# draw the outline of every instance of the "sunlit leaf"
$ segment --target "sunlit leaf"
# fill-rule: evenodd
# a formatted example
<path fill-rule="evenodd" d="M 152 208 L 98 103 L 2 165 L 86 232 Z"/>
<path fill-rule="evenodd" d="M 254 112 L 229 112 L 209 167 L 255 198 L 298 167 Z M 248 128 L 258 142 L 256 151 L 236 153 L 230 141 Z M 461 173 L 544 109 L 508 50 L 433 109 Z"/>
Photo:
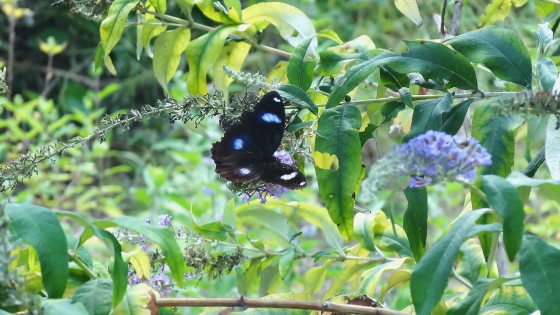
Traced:
<path fill-rule="evenodd" d="M 395 0 L 395 5 L 397 9 L 415 24 L 419 27 L 423 24 L 422 18 L 419 11 L 418 6 L 415 0 Z"/>
<path fill-rule="evenodd" d="M 486 25 L 490 25 L 494 24 L 498 21 L 503 20 L 509 16 L 511 11 L 512 5 L 516 7 L 520 7 L 524 5 L 529 0 L 492 0 L 486 7 L 483 15 L 479 19 L 479 25 L 483 26 Z"/>
<path fill-rule="evenodd" d="M 109 8 L 107 16 L 100 25 L 100 37 L 103 45 L 105 57 L 107 57 L 111 51 L 119 41 L 121 37 L 125 27 L 129 13 L 139 2 L 139 0 L 115 0 Z"/>
<path fill-rule="evenodd" d="M 140 283 L 129 288 L 126 293 L 122 301 L 114 309 L 112 314 L 117 315 L 149 315 L 157 313 L 158 309 L 157 308 L 156 299 L 159 298 L 159 293 L 154 290 L 148 285 L 144 283 Z"/>
<path fill-rule="evenodd" d="M 159 83 L 166 91 L 168 93 L 167 88 L 167 84 L 176 72 L 180 62 L 182 53 L 184 52 L 188 45 L 190 40 L 190 29 L 184 28 L 177 28 L 172 31 L 163 33 L 156 37 L 154 46 L 153 59 L 153 68 L 155 76 Z"/>

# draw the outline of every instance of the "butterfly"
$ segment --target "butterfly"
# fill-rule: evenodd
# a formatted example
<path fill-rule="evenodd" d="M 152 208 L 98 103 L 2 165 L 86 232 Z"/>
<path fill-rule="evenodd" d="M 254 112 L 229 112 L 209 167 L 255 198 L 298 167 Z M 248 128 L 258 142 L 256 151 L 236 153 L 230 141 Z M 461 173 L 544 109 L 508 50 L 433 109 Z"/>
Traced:
<path fill-rule="evenodd" d="M 211 150 L 211 156 L 216 165 L 216 172 L 220 177 L 233 182 L 246 182 L 259 180 L 268 183 L 282 186 L 292 190 L 304 188 L 306 184 L 305 176 L 301 173 L 297 167 L 283 163 L 273 155 L 280 145 L 285 130 L 286 120 L 284 105 L 281 97 L 275 90 L 265 94 L 252 111 L 242 113 L 238 121 L 229 127 L 220 141 L 213 143 Z"/>

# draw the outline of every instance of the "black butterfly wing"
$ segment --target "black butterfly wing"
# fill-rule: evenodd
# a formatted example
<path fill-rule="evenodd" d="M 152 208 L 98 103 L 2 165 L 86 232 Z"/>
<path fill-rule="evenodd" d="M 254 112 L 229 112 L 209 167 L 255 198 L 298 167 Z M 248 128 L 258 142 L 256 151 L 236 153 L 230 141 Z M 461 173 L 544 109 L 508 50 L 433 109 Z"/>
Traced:
<path fill-rule="evenodd" d="M 305 176 L 301 173 L 297 167 L 285 164 L 277 160 L 266 164 L 262 173 L 260 180 L 268 183 L 282 186 L 292 190 L 301 189 L 307 186 L 306 180 Z"/>
<path fill-rule="evenodd" d="M 216 165 L 216 172 L 220 177 L 233 182 L 246 182 L 258 179 L 261 174 L 264 170 L 264 160 L 263 162 L 264 153 L 252 130 L 244 124 L 236 123 L 227 130 L 221 140 L 213 144 L 211 150 L 211 156 Z"/>
<path fill-rule="evenodd" d="M 280 96 L 276 91 L 272 91 L 265 94 L 259 102 L 255 106 L 253 111 L 242 114 L 240 118 L 240 122 L 251 130 L 254 134 L 254 138 L 257 142 L 264 155 L 271 158 L 273 154 L 278 148 L 283 137 L 286 121 L 284 105 Z"/>

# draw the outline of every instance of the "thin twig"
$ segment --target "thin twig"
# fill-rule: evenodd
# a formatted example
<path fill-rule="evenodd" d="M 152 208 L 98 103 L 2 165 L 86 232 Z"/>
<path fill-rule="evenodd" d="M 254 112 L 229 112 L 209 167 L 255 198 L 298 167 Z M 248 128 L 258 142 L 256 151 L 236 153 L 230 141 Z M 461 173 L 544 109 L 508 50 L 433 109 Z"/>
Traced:
<path fill-rule="evenodd" d="M 459 32 L 459 28 L 461 19 L 462 12 L 463 2 L 462 0 L 455 0 L 454 8 L 453 11 L 453 15 L 450 30 L 450 34 L 454 36 L 457 36 Z"/>
<path fill-rule="evenodd" d="M 440 31 L 440 35 L 443 36 L 444 36 L 446 32 L 445 31 L 445 15 L 447 4 L 447 0 L 443 0 L 443 3 L 441 16 Z"/>
<path fill-rule="evenodd" d="M 176 307 L 180 306 L 195 307 L 230 307 L 249 308 L 284 309 L 291 309 L 312 310 L 324 312 L 349 313 L 356 314 L 396 315 L 402 315 L 407 314 L 402 312 L 378 308 L 354 305 L 317 301 L 295 300 L 277 300 L 249 299 L 242 297 L 238 298 L 163 298 L 157 299 L 156 303 L 158 307 Z"/>

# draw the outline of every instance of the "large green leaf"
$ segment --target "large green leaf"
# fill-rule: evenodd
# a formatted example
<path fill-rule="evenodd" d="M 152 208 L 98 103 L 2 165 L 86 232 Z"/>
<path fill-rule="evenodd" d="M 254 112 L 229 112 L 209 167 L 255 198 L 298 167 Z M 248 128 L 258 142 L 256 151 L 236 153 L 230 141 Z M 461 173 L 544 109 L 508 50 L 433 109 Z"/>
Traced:
<path fill-rule="evenodd" d="M 511 171 L 513 165 L 515 128 L 520 124 L 520 120 L 510 117 L 502 117 L 497 114 L 490 102 L 485 102 L 477 106 L 473 115 L 473 121 L 472 134 L 488 152 L 492 157 L 492 165 L 479 167 L 479 174 L 484 175 L 491 174 L 506 177 Z M 478 236 L 486 259 L 488 257 L 493 242 L 491 234 L 483 234 Z M 478 196 L 476 192 L 471 192 L 473 209 L 483 208 L 487 206 L 483 200 Z M 489 213 L 482 217 L 480 223 L 490 223 L 495 222 L 496 218 L 494 213 Z"/>
<path fill-rule="evenodd" d="M 482 191 L 486 194 L 489 204 L 503 219 L 503 238 L 506 251 L 510 262 L 514 260 L 520 247 L 524 230 L 524 222 L 525 216 L 523 208 L 523 204 L 515 187 L 505 179 L 495 175 L 484 175 L 482 178 L 481 187 Z"/>
<path fill-rule="evenodd" d="M 104 56 L 107 57 L 111 51 L 119 41 L 121 37 L 125 27 L 129 13 L 139 2 L 139 0 L 115 0 L 109 8 L 107 16 L 100 25 L 100 37 L 104 51 Z"/>
<path fill-rule="evenodd" d="M 190 29 L 184 28 L 177 28 L 172 31 L 163 33 L 156 38 L 154 46 L 153 59 L 153 68 L 155 76 L 159 83 L 166 91 L 168 94 L 167 85 L 175 73 L 179 65 L 182 54 L 187 47 L 190 40 Z"/>
<path fill-rule="evenodd" d="M 361 144 L 358 131 L 361 125 L 361 115 L 359 109 L 353 104 L 346 105 L 324 110 L 319 118 L 316 138 L 314 155 L 319 154 L 331 156 L 336 160 L 330 165 L 319 163 L 315 166 L 319 188 L 319 192 L 329 212 L 330 217 L 338 227 L 344 238 L 350 239 L 352 234 L 353 220 L 353 208 L 361 174 Z"/>
<path fill-rule="evenodd" d="M 440 130 L 443 125 L 444 114 L 450 111 L 453 98 L 449 93 L 440 98 L 432 100 L 427 100 L 419 102 L 414 109 L 414 110 L 410 132 L 404 137 L 403 141 L 405 142 L 415 137 L 424 133 L 429 130 Z"/>
<path fill-rule="evenodd" d="M 76 289 L 73 295 L 72 302 L 80 302 L 87 308 L 89 315 L 102 315 L 109 314 L 111 310 L 112 290 L 112 282 L 110 279 L 102 278 L 93 279 L 86 282 Z"/>
<path fill-rule="evenodd" d="M 302 41 L 296 48 L 289 61 L 287 71 L 287 75 L 290 83 L 301 88 L 304 91 L 308 90 L 311 85 L 313 81 L 314 68 L 316 63 L 316 60 L 306 60 L 306 56 L 307 54 L 313 39 L 315 39 L 315 36 L 312 36 Z"/>
<path fill-rule="evenodd" d="M 408 239 L 410 245 L 410 249 L 416 261 L 419 262 L 424 253 L 426 248 L 427 231 L 428 209 L 427 192 L 426 188 L 408 188 L 404 191 L 408 204 L 403 220 L 403 227 Z"/>
<path fill-rule="evenodd" d="M 111 274 L 113 281 L 112 305 L 115 306 L 121 301 L 125 293 L 128 281 L 127 277 L 128 269 L 122 258 L 121 248 L 120 244 L 113 234 L 90 223 L 81 216 L 73 212 L 62 211 L 58 211 L 56 216 L 65 216 L 70 217 L 79 222 L 85 229 L 80 237 L 79 243 L 77 245 L 76 250 L 79 250 L 82 245 L 92 236 L 94 235 L 112 245 L 110 248 L 112 252 L 114 261 L 113 266 L 111 269 Z"/>
<path fill-rule="evenodd" d="M 412 275 L 410 284 L 412 300 L 417 314 L 430 314 L 431 310 L 437 305 L 443 293 L 446 286 L 454 264 L 458 252 L 465 239 L 487 229 L 494 231 L 496 226 L 478 226 L 475 224 L 476 220 L 489 210 L 476 210 L 466 213 L 458 218 L 448 231 L 422 258 Z"/>
<path fill-rule="evenodd" d="M 520 254 L 519 267 L 523 284 L 537 305 L 543 315 L 560 314 L 560 306 L 558 300 L 560 289 L 560 268 L 557 267 L 560 260 L 560 249 L 559 249 L 544 242 L 535 236 L 524 236 Z"/>
<path fill-rule="evenodd" d="M 6 204 L 5 210 L 10 220 L 10 230 L 25 242 L 31 245 L 35 250 L 39 257 L 43 285 L 48 294 L 49 298 L 61 298 L 64 292 L 68 281 L 68 249 L 66 237 L 62 228 L 55 214 L 50 209 L 29 204 Z"/>
<path fill-rule="evenodd" d="M 250 6 L 243 10 L 243 23 L 251 24 L 259 30 L 266 28 L 270 24 L 274 25 L 280 34 L 291 46 L 295 47 L 299 45 L 304 39 L 316 34 L 315 28 L 312 20 L 303 12 L 297 8 L 291 5 L 279 2 L 268 2 L 264 3 L 258 3 Z M 312 40 L 311 49 L 314 50 L 316 46 L 316 40 Z"/>
<path fill-rule="evenodd" d="M 432 79 L 437 82 L 442 83 L 446 81 L 445 87 L 456 87 L 467 90 L 477 90 L 477 79 L 474 69 L 467 59 L 462 55 L 442 44 L 428 41 L 405 41 L 409 50 L 400 56 L 388 59 L 387 64 L 394 70 L 401 73 L 406 73 L 417 72 L 422 74 L 426 81 Z"/>
<path fill-rule="evenodd" d="M 230 34 L 238 29 L 238 27 L 232 26 L 222 26 L 192 41 L 189 45 L 186 51 L 186 55 L 189 68 L 189 72 L 187 80 L 187 89 L 192 94 L 199 94 L 203 95 L 207 93 L 206 80 L 206 76 L 210 68 L 213 66 L 220 56 L 226 39 Z"/>
<path fill-rule="evenodd" d="M 470 62 L 483 64 L 491 70 L 498 78 L 519 84 L 527 88 L 531 88 L 532 74 L 531 58 L 525 45 L 517 35 L 513 31 L 493 26 L 489 26 L 484 28 L 466 33 L 452 39 L 448 42 L 453 48 L 465 56 Z"/>

